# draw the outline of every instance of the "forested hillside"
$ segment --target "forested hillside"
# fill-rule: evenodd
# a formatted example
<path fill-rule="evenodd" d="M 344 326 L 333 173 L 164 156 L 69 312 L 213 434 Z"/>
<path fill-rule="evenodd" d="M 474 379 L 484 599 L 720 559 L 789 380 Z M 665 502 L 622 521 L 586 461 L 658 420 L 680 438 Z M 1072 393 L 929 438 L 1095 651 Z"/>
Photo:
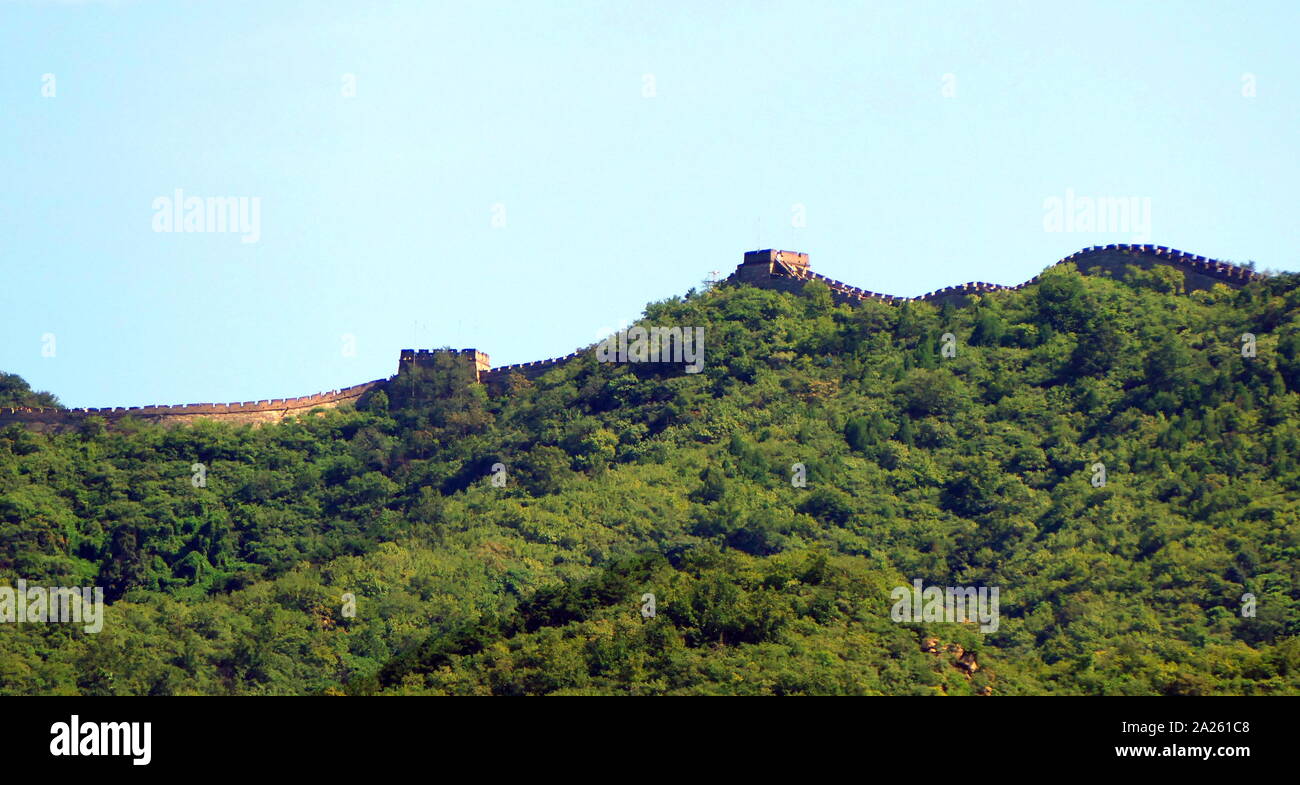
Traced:
<path fill-rule="evenodd" d="M 11 424 L 0 431 L 0 584 L 103 585 L 109 605 L 102 633 L 63 624 L 0 624 L 0 694 L 547 694 L 1300 694 L 1300 287 L 1294 275 L 1185 295 L 1166 270 L 1135 274 L 1127 283 L 1081 275 L 1066 264 L 1024 290 L 990 293 L 964 308 L 923 304 L 834 306 L 825 285 L 809 282 L 801 295 L 730 286 L 648 306 L 643 325 L 704 326 L 705 360 L 699 375 L 665 364 L 598 364 L 592 354 L 494 397 L 454 363 L 402 378 L 351 407 L 258 428 L 210 422 L 175 428 L 87 419 L 81 428 L 41 435 Z M 918 579 L 931 586 L 999 586 L 1002 619 L 995 633 L 970 624 L 893 622 L 890 591 Z M 1255 356 L 1242 356 L 1244 333 L 1255 336 Z M 643 616 L 643 594 L 654 594 L 655 615 Z M 31 391 L 6 376 L 5 390 Z"/>
<path fill-rule="evenodd" d="M 27 382 L 18 375 L 0 371 L 0 406 L 13 407 L 17 406 L 59 408 L 60 405 L 56 397 L 47 392 L 37 392 L 32 390 Z"/>

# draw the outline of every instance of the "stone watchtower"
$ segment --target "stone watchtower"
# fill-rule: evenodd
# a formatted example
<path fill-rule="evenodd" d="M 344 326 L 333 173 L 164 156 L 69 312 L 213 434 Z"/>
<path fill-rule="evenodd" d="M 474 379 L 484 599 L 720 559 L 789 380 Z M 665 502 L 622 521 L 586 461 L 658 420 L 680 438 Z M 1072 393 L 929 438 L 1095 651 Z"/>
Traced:
<path fill-rule="evenodd" d="M 806 253 L 769 249 L 746 252 L 741 263 L 728 280 L 761 288 L 795 292 L 801 291 L 804 282 L 810 274 L 809 257 Z"/>
<path fill-rule="evenodd" d="M 765 282 L 771 276 L 784 276 L 803 278 L 809 271 L 809 258 L 807 253 L 769 249 L 746 252 L 733 277 L 738 281 L 750 283 Z"/>
<path fill-rule="evenodd" d="M 480 381 L 483 374 L 490 370 L 490 360 L 487 354 L 471 348 L 462 350 L 446 349 L 424 350 L 402 349 L 400 355 L 398 372 L 399 376 L 407 372 L 415 366 L 434 367 L 435 358 L 441 356 L 450 356 L 461 360 L 468 364 L 472 367 L 475 381 Z"/>

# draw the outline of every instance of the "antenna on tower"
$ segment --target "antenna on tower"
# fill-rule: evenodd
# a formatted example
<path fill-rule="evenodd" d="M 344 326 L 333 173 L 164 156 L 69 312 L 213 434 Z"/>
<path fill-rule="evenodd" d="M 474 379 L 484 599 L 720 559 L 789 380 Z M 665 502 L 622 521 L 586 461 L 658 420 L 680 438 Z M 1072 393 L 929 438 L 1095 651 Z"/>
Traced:
<path fill-rule="evenodd" d="M 720 271 L 716 270 L 711 270 L 709 273 L 710 277 L 701 282 L 705 284 L 711 286 L 719 283 L 718 275 L 720 275 Z"/>

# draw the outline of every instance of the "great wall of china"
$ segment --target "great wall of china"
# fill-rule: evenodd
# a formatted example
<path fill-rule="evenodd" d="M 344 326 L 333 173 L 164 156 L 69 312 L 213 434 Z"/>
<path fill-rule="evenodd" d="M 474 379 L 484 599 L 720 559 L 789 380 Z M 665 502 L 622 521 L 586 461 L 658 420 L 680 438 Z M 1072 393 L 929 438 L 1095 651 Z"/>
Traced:
<path fill-rule="evenodd" d="M 278 421 L 318 409 L 330 409 L 351 402 L 399 377 L 406 368 L 429 360 L 441 350 L 407 350 L 401 350 L 397 375 L 311 396 L 222 404 L 212 403 L 131 407 L 62 409 L 23 407 L 0 407 L 0 425 L 20 423 L 34 430 L 54 430 L 79 424 L 92 415 L 111 421 L 127 417 L 168 425 L 186 423 L 202 418 L 215 418 L 238 423 L 259 424 Z M 771 250 L 745 252 L 741 265 L 720 285 L 742 285 L 798 293 L 807 281 L 820 281 L 829 287 L 836 304 L 852 304 L 869 299 L 893 304 L 920 302 L 964 304 L 971 295 L 1022 289 L 1039 281 L 1041 274 L 1013 287 L 974 281 L 912 297 L 900 297 L 864 290 L 810 271 L 807 253 Z M 1073 262 L 1083 274 L 1108 274 L 1121 278 L 1130 265 L 1145 269 L 1157 266 L 1169 266 L 1184 273 L 1186 291 L 1206 289 L 1220 283 L 1236 288 L 1262 276 L 1244 267 L 1156 245 L 1113 244 L 1082 249 L 1051 266 Z M 500 390 L 514 374 L 530 380 L 581 356 L 585 350 L 554 358 L 492 368 L 487 355 L 472 348 L 451 352 L 473 362 L 475 377 L 491 390 Z"/>
<path fill-rule="evenodd" d="M 848 304 L 871 299 L 897 304 L 918 301 L 942 304 L 946 302 L 962 303 L 971 295 L 1000 291 L 1018 290 L 1039 282 L 1041 274 L 1019 285 L 1007 286 L 982 282 L 970 282 L 937 290 L 912 298 L 888 295 L 861 289 L 810 271 L 807 254 L 786 251 L 764 250 L 747 252 L 742 263 L 727 281 L 798 293 L 806 281 L 815 280 L 826 284 L 831 290 L 833 299 L 839 304 Z M 1184 273 L 1186 291 L 1208 289 L 1218 282 L 1237 288 L 1262 276 L 1244 267 L 1156 245 L 1111 244 L 1083 249 L 1060 260 L 1051 267 L 1072 262 L 1084 274 L 1096 274 L 1102 270 L 1119 278 L 1130 264 L 1145 269 L 1159 265 L 1172 267 Z"/>

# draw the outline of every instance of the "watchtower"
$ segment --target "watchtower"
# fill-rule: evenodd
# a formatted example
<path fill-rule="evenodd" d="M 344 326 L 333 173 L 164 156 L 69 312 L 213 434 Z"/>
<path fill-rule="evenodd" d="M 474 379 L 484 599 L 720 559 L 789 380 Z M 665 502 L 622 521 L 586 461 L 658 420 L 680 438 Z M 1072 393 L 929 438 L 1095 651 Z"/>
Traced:
<path fill-rule="evenodd" d="M 481 381 L 481 375 L 490 369 L 490 360 L 488 355 L 475 349 L 470 348 L 460 350 L 448 349 L 422 350 L 404 349 L 400 351 L 398 376 L 408 372 L 415 366 L 432 367 L 436 357 L 442 355 L 448 355 L 461 360 L 470 365 L 473 370 L 475 381 Z"/>
<path fill-rule="evenodd" d="M 762 286 L 772 276 L 803 278 L 810 270 L 808 253 L 769 249 L 745 252 L 742 263 L 738 266 L 733 276 L 735 280 Z"/>

